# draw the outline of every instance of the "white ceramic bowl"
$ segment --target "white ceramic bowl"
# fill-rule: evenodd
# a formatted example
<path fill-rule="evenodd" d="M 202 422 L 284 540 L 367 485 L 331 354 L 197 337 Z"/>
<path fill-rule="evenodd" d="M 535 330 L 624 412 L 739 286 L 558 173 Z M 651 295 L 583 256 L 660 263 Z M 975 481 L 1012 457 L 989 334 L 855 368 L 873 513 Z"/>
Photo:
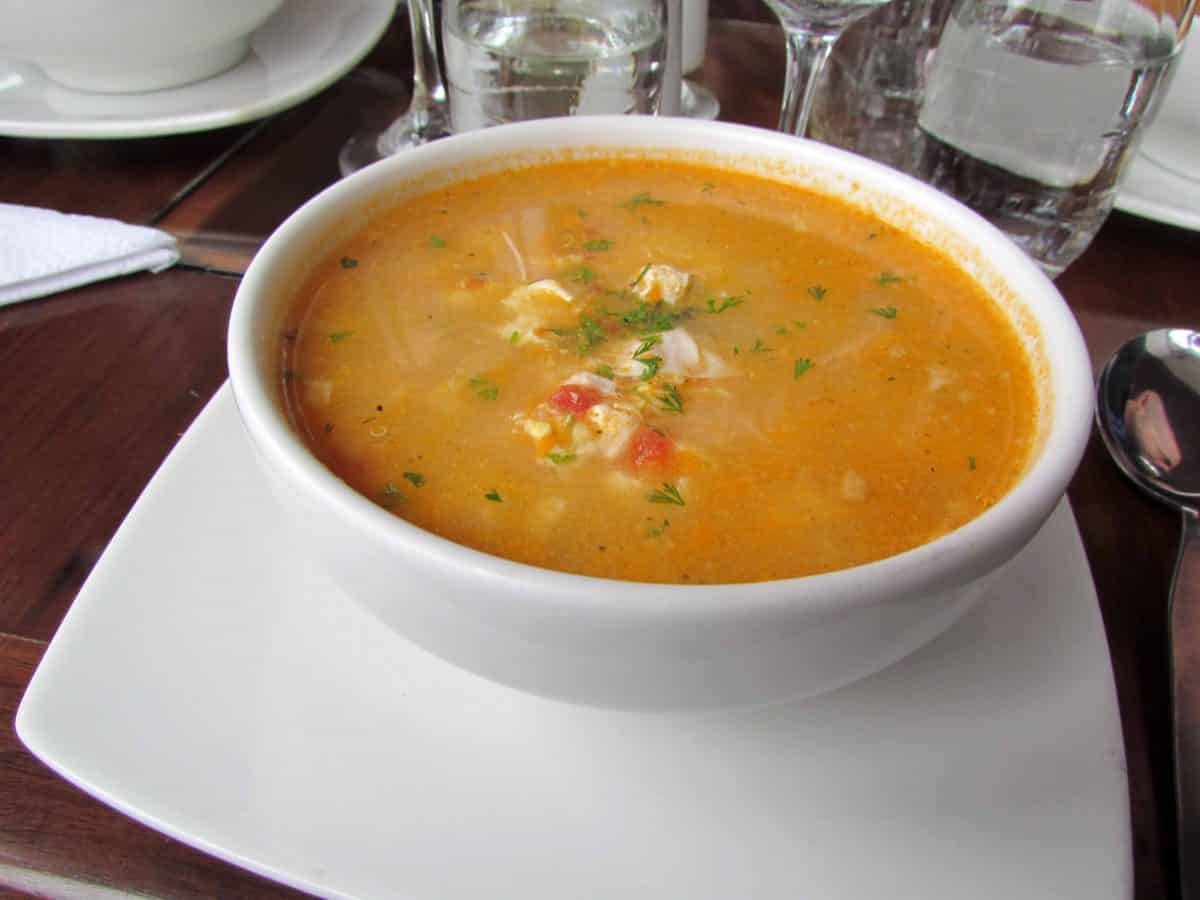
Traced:
<path fill-rule="evenodd" d="M 65 86 L 85 91 L 115 93 L 160 90 L 207 78 L 235 65 L 248 53 L 250 36 L 282 4 L 282 0 L 61 0 L 0 0 L 0 55 L 36 62 L 49 78 Z"/>
<path fill-rule="evenodd" d="M 332 186 L 292 215 L 265 244 L 241 283 L 233 308 L 228 346 L 231 381 L 242 418 L 291 523 L 308 550 L 384 622 L 426 649 L 480 675 L 535 693 L 588 704 L 645 709 L 698 709 L 758 703 L 818 693 L 863 677 L 903 657 L 948 627 L 984 590 L 990 577 L 1033 536 L 1059 501 L 1084 449 L 1092 415 L 1090 362 L 1075 321 L 1054 286 L 1008 239 L 972 212 L 914 180 L 845 152 L 768 131 L 719 123 L 637 117 L 583 117 L 525 123 L 466 134 L 400 154 Z M 932 543 L 881 561 L 827 574 L 770 582 L 721 586 L 659 585 L 614 581 L 543 570 L 467 549 L 408 524 L 357 494 L 318 462 L 290 426 L 280 405 L 277 385 L 284 306 L 305 275 L 368 217 L 406 193 L 471 173 L 552 157 L 567 148 L 578 154 L 628 152 L 676 155 L 755 172 L 833 192 L 948 249 L 1002 302 L 1027 341 L 1040 383 L 1042 413 L 1037 448 L 1025 474 L 1011 492 L 977 519 Z"/>

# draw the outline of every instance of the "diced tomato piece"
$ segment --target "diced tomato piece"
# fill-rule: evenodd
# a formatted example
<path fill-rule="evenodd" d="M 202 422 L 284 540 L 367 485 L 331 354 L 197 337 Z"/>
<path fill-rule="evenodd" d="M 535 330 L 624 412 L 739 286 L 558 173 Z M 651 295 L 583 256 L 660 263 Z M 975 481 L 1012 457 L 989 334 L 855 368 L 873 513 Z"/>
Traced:
<path fill-rule="evenodd" d="M 561 412 L 575 414 L 583 413 L 603 399 L 601 392 L 595 388 L 586 385 L 566 384 L 557 389 L 551 396 L 548 401 L 551 407 Z"/>
<path fill-rule="evenodd" d="M 630 443 L 630 461 L 635 469 L 653 468 L 658 469 L 666 468 L 673 462 L 675 446 L 670 437 L 656 430 L 649 428 L 641 428 L 635 434 Z"/>

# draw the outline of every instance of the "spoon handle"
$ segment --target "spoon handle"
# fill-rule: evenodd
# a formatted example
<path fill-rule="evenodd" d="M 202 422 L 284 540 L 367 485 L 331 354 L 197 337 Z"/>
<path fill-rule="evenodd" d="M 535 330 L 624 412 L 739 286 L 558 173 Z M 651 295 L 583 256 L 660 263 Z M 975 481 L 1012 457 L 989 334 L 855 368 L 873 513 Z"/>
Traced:
<path fill-rule="evenodd" d="M 1172 670 L 1172 694 L 1177 811 L 1177 833 L 1181 900 L 1200 900 L 1200 516 L 1193 510 L 1183 509 L 1183 536 L 1173 578 L 1170 603 L 1169 636 Z"/>

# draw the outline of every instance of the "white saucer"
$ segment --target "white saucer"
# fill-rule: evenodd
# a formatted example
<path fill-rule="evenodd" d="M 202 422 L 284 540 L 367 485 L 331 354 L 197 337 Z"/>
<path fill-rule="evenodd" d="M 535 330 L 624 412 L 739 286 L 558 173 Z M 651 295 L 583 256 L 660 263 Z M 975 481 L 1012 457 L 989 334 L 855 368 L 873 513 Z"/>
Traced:
<path fill-rule="evenodd" d="M 985 602 L 937 641 L 880 675 L 815 700 L 732 714 L 673 716 L 607 712 L 534 698 L 474 677 L 419 651 L 348 601 L 294 549 L 261 484 L 228 388 L 223 388 L 173 452 L 115 537 L 54 638 L 21 704 L 15 724 L 24 744 L 62 776 L 140 821 L 232 862 L 319 895 L 417 900 L 639 900 L 777 898 L 928 900 L 1128 900 L 1132 895 L 1130 827 L 1122 738 L 1105 638 L 1084 555 L 1068 507 L 1062 506 Z M 397 603 L 421 585 L 396 584 Z"/>
<path fill-rule="evenodd" d="M 1115 209 L 1165 224 L 1200 231 L 1200 182 L 1182 176 L 1166 169 L 1142 154 L 1138 154 L 1131 165 L 1115 203 Z"/>
<path fill-rule="evenodd" d="M 252 52 L 237 66 L 212 78 L 172 89 L 134 94 L 95 94 L 70 89 L 49 81 L 36 65 L 0 59 L 0 134 L 14 137 L 103 139 L 147 137 L 207 130 L 251 121 L 297 104 L 331 84 L 364 57 L 384 33 L 394 12 L 396 0 L 288 0 L 252 37 Z"/>

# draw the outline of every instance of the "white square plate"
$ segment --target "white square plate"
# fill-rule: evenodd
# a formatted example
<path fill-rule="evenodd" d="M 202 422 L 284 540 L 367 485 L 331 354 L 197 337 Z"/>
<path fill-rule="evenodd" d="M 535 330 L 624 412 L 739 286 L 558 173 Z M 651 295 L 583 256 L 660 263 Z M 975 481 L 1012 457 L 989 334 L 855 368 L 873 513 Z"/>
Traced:
<path fill-rule="evenodd" d="M 68 780 L 132 817 L 221 858 L 317 894 L 421 900 L 609 898 L 809 898 L 1129 900 L 1133 889 L 1123 748 L 1109 658 L 1093 587 L 1070 512 L 1065 503 L 983 603 L 944 636 L 878 676 L 816 699 L 750 711 L 685 716 L 614 713 L 537 699 L 479 679 L 433 658 L 377 624 L 296 552 L 264 489 L 226 386 L 183 438 L 121 527 L 50 645 L 18 711 L 17 730 L 29 749 Z M 422 586 L 398 583 L 398 598 Z"/>

